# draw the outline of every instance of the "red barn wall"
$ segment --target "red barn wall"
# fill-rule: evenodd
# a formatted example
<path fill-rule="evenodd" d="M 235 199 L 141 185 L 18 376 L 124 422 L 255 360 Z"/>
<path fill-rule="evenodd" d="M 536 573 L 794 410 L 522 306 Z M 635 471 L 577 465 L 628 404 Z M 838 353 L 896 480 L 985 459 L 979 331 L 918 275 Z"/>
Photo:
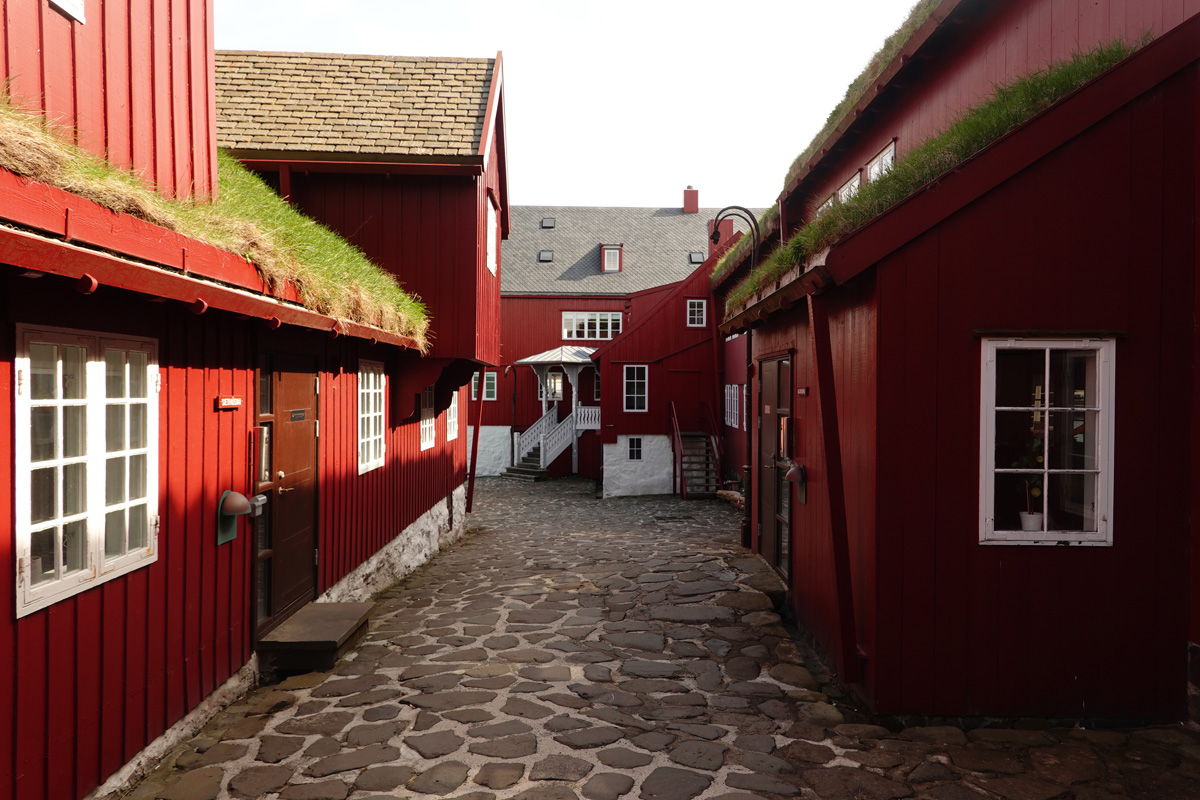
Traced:
<path fill-rule="evenodd" d="M 12 99 L 23 106 L 44 112 L 47 119 L 74 134 L 76 143 L 114 165 L 133 170 L 170 198 L 214 195 L 217 183 L 213 78 L 213 0 L 85 0 L 85 24 L 79 23 L 44 0 L 7 0 L 0 4 L 0 67 Z"/>
<path fill-rule="evenodd" d="M 1189 500 L 1195 481 L 1179 439 L 1194 405 L 1192 376 L 1196 243 L 1194 229 L 1196 68 L 1194 64 L 888 257 L 876 269 L 879 297 L 879 598 L 874 696 L 877 710 L 952 714 L 1183 717 L 1188 617 Z M 978 542 L 980 331 L 1112 331 L 1117 343 L 1113 546 L 1109 547 L 980 546 Z M 1112 680 L 1114 663 L 1122 664 L 1121 680 Z"/>

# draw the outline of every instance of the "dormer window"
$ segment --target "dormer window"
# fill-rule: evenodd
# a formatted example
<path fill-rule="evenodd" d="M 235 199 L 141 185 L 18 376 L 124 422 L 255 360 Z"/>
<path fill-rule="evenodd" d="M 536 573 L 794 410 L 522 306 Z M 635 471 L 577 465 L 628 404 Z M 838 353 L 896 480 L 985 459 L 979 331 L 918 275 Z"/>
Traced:
<path fill-rule="evenodd" d="M 543 229 L 554 229 L 556 225 L 556 217 L 546 217 L 541 219 L 540 227 Z"/>
<path fill-rule="evenodd" d="M 602 272 L 614 272 L 621 271 L 622 267 L 622 257 L 623 245 L 619 244 L 601 244 L 601 268 Z"/>
<path fill-rule="evenodd" d="M 845 203 L 852 199 L 858 192 L 861 182 L 861 173 L 856 172 L 854 176 L 840 187 L 838 191 L 838 199 L 840 203 Z"/>
<path fill-rule="evenodd" d="M 538 257 L 538 261 L 544 263 L 549 263 L 553 261 L 553 250 L 540 250 Z"/>
<path fill-rule="evenodd" d="M 867 182 L 872 182 L 877 180 L 890 170 L 894 164 L 895 158 L 895 141 L 893 140 L 865 166 Z"/>

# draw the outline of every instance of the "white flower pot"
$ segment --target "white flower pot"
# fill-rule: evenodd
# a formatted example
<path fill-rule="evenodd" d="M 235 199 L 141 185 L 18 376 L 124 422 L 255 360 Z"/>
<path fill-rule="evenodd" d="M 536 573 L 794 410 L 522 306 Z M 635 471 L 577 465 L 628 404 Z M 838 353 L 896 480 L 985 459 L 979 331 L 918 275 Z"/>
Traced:
<path fill-rule="evenodd" d="M 1043 528 L 1043 512 L 1019 512 L 1020 516 L 1022 531 L 1041 531 Z"/>

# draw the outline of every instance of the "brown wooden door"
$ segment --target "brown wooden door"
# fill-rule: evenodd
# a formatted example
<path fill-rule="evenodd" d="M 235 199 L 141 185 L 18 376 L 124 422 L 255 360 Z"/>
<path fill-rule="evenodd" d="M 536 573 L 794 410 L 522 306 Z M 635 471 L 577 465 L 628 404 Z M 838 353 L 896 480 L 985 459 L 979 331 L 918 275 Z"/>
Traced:
<path fill-rule="evenodd" d="M 275 627 L 297 609 L 315 597 L 317 541 L 316 535 L 317 469 L 317 377 L 313 357 L 276 353 L 263 361 L 259 382 L 259 492 L 268 496 L 267 508 L 258 525 L 258 628 L 260 635 Z"/>

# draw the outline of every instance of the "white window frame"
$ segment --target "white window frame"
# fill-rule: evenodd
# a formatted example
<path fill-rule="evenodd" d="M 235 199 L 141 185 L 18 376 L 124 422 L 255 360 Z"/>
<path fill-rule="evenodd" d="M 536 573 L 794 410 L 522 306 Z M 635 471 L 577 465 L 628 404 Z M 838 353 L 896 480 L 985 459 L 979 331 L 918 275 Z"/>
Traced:
<path fill-rule="evenodd" d="M 621 271 L 623 264 L 623 245 L 601 245 L 601 271 L 606 273 L 611 272 L 617 272 Z M 615 255 L 615 259 L 611 257 Z"/>
<path fill-rule="evenodd" d="M 498 210 L 490 195 L 487 200 L 487 225 L 486 266 L 491 274 L 496 275 L 498 271 L 498 241 L 499 237 L 498 222 Z"/>
<path fill-rule="evenodd" d="M 861 172 L 856 172 L 853 176 L 840 187 L 837 193 L 838 202 L 843 204 L 848 202 L 856 196 L 861 186 Z"/>
<path fill-rule="evenodd" d="M 58 9 L 64 14 L 73 18 L 81 24 L 86 24 L 85 13 L 85 0 L 50 0 L 51 5 Z"/>
<path fill-rule="evenodd" d="M 358 475 L 383 467 L 386 461 L 386 377 L 382 362 L 360 360 L 358 378 Z M 367 453 L 364 459 L 364 445 Z"/>
<path fill-rule="evenodd" d="M 424 451 L 432 448 L 436 442 L 436 416 L 434 412 L 435 400 L 435 388 L 432 384 L 423 389 L 421 397 L 420 422 L 420 450 Z"/>
<path fill-rule="evenodd" d="M 594 400 L 596 403 L 600 403 L 602 398 L 601 381 L 600 373 L 599 369 L 593 368 L 594 382 Z"/>
<path fill-rule="evenodd" d="M 623 370 L 624 379 L 623 383 L 624 411 L 631 413 L 647 413 L 649 409 L 648 396 L 648 365 L 638 365 L 626 364 Z M 640 383 L 642 389 L 641 393 L 636 393 L 631 394 L 630 389 L 635 388 Z M 635 407 L 640 396 L 642 408 L 631 407 L 631 400 Z M 642 372 L 638 378 L 638 370 Z"/>
<path fill-rule="evenodd" d="M 155 562 L 158 554 L 159 445 L 158 428 L 158 395 L 160 387 L 156 340 L 140 337 L 109 335 L 97 332 L 18 325 L 16 329 L 17 351 L 14 361 L 14 484 L 16 569 L 16 618 L 21 617 Z M 32 578 L 32 409 L 38 407 L 83 406 L 85 422 L 85 454 L 77 459 L 56 458 L 36 463 L 63 465 L 64 461 L 84 464 L 86 485 L 85 511 L 75 515 L 56 514 L 56 520 L 86 521 L 85 565 L 77 571 L 33 585 Z M 129 406 L 129 398 L 117 398 L 114 404 L 107 396 L 105 350 L 145 353 L 146 360 L 146 434 L 144 447 L 115 450 L 126 457 L 145 456 L 146 545 L 111 559 L 105 557 L 105 513 L 132 507 L 128 498 L 109 507 L 106 496 L 107 414 L 109 406 Z M 84 366 L 85 397 L 74 403 L 60 397 L 46 401 L 33 401 L 30 344 L 82 347 L 86 350 Z M 62 430 L 57 424 L 57 450 L 61 454 Z M 56 559 L 62 548 L 60 533 L 56 543 Z M 61 488 L 56 487 L 56 501 Z"/>
<path fill-rule="evenodd" d="M 446 442 L 457 440 L 458 435 L 459 422 L 458 418 L 459 392 L 455 391 L 451 398 L 450 404 L 446 413 Z"/>
<path fill-rule="evenodd" d="M 495 401 L 497 398 L 497 385 L 496 372 L 485 370 L 483 382 L 483 401 Z M 478 400 L 478 389 L 480 372 L 473 373 L 471 385 L 471 392 L 470 396 L 472 401 Z"/>
<path fill-rule="evenodd" d="M 692 298 L 687 300 L 686 321 L 687 327 L 705 327 L 706 323 L 706 300 Z"/>
<path fill-rule="evenodd" d="M 623 312 L 587 311 L 563 311 L 562 316 L 562 340 L 597 341 L 610 340 L 621 334 Z"/>
<path fill-rule="evenodd" d="M 546 374 L 546 383 L 538 378 L 538 401 L 561 401 L 563 398 L 563 386 L 564 374 L 559 371 L 548 371 Z M 549 384 L 551 388 L 551 392 L 546 392 L 546 385 Z"/>
<path fill-rule="evenodd" d="M 876 181 L 893 168 L 895 160 L 895 140 L 892 140 L 887 146 L 868 162 L 865 168 L 865 178 L 868 182 L 872 182 Z"/>
<path fill-rule="evenodd" d="M 981 544 L 1000 545 L 1048 545 L 1071 544 L 1095 546 L 1112 546 L 1112 507 L 1114 460 L 1113 456 L 1115 396 L 1115 341 L 1110 339 L 1050 339 L 984 338 L 981 347 L 980 474 L 979 540 Z M 1037 530 L 1029 531 L 994 530 L 995 492 L 994 475 L 1015 471 L 995 466 L 996 437 L 995 422 L 997 411 L 1031 411 L 1048 426 L 1053 412 L 1094 412 L 1096 418 L 1095 453 L 1096 470 L 1054 469 L 1044 462 L 1042 470 L 1044 476 L 1076 472 L 1097 473 L 1095 505 L 1096 531 Z M 1009 349 L 1042 350 L 1046 353 L 1046 376 L 1041 386 L 1050 387 L 1049 350 L 1094 350 L 1096 354 L 1096 397 L 1099 404 L 1094 407 L 1049 405 L 1047 400 L 1035 400 L 1032 407 L 1013 408 L 996 406 L 996 356 L 999 351 Z M 1050 521 L 1043 516 L 1043 526 Z M 1043 479 L 1044 487 L 1050 481 Z"/>
<path fill-rule="evenodd" d="M 626 453 L 628 461 L 639 461 L 643 460 L 643 438 L 639 436 L 636 437 L 632 436 L 627 439 Z"/>
<path fill-rule="evenodd" d="M 834 206 L 837 198 L 837 194 L 832 194 L 822 203 L 816 208 L 814 216 L 819 217 Z"/>

